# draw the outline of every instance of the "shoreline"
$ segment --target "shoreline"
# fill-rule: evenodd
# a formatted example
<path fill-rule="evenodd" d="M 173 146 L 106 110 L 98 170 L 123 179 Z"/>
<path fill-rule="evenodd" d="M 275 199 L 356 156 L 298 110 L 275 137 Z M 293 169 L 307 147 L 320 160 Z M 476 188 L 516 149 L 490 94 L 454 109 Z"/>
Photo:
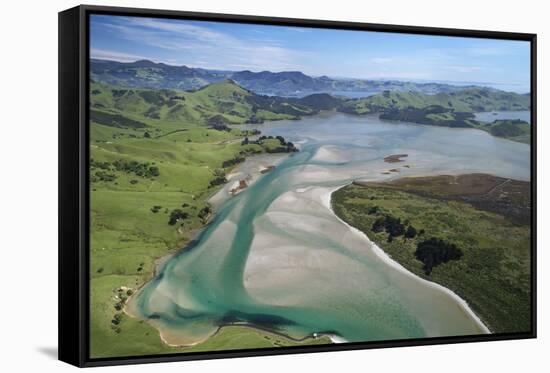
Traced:
<path fill-rule="evenodd" d="M 286 339 L 293 342 L 303 342 L 309 339 L 315 340 L 325 337 L 329 338 L 332 344 L 345 343 L 349 343 L 339 335 L 320 332 L 316 332 L 301 338 L 294 338 L 288 335 L 266 328 L 245 322 L 231 324 L 219 325 L 214 333 L 202 340 L 189 344 L 170 343 L 167 339 L 163 332 L 163 328 L 156 325 L 147 318 L 142 317 L 136 307 L 135 301 L 148 283 L 155 279 L 166 263 L 188 248 L 191 243 L 193 243 L 200 234 L 210 223 L 217 211 L 213 211 L 207 222 L 200 227 L 194 229 L 189 239 L 181 242 L 167 254 L 154 259 L 154 268 L 150 277 L 138 285 L 132 295 L 128 297 L 121 311 L 130 317 L 144 321 L 150 325 L 159 333 L 159 337 L 164 345 L 174 348 L 191 348 L 205 342 L 214 337 L 221 332 L 223 328 L 232 327 L 243 327 L 270 334 Z M 207 203 L 212 203 L 211 200 L 226 188 L 233 181 L 229 180 L 221 185 L 219 189 L 210 193 L 206 198 Z M 288 153 L 275 157 L 276 154 L 270 154 L 276 158 L 275 162 L 276 166 L 292 153 Z M 231 168 L 230 173 L 231 175 L 240 173 L 239 168 L 243 166 L 245 161 Z M 263 154 L 250 154 L 245 160 L 257 157 L 260 158 Z M 254 178 L 253 183 L 265 174 L 259 173 Z M 224 199 L 221 203 L 225 202 Z"/>
<path fill-rule="evenodd" d="M 345 185 L 334 188 L 322 196 L 323 205 L 325 205 L 337 219 L 349 228 L 351 232 L 362 237 L 370 243 L 373 251 L 378 257 L 388 265 L 406 275 L 431 287 L 439 290 L 450 296 L 460 307 L 475 323 L 478 327 L 482 330 L 483 334 L 492 334 L 489 328 L 483 323 L 479 317 L 469 306 L 467 302 L 451 290 L 435 282 L 429 281 L 414 274 L 396 261 L 382 249 L 363 232 L 347 223 L 336 214 L 332 208 L 332 193 L 348 185 Z"/>
<path fill-rule="evenodd" d="M 202 340 L 191 344 L 177 344 L 168 342 L 163 335 L 161 330 L 157 328 L 161 341 L 169 347 L 186 349 L 194 347 L 203 343 L 216 336 L 226 328 L 238 327 L 250 329 L 267 334 L 288 340 L 288 341 L 300 343 L 309 340 L 317 340 L 326 337 L 334 344 L 350 343 L 338 335 L 323 332 L 313 333 L 302 338 L 293 338 L 283 333 L 249 323 L 243 322 L 239 323 L 220 325 L 214 333 Z M 234 347 L 237 349 L 240 347 Z"/>

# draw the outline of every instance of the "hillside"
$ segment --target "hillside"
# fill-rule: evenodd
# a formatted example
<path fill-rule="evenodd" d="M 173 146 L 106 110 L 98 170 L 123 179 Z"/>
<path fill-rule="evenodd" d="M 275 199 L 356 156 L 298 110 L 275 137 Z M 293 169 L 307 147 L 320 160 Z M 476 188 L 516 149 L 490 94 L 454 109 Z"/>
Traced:
<path fill-rule="evenodd" d="M 231 80 L 224 80 L 193 91 L 181 91 L 164 89 L 158 90 L 123 88 L 117 88 L 103 83 L 91 82 L 91 117 L 93 121 L 109 126 L 142 128 L 146 126 L 141 118 L 173 122 L 187 122 L 200 123 L 215 126 L 220 126 L 228 124 L 257 123 L 265 120 L 296 119 L 303 115 L 315 114 L 317 110 L 305 105 L 301 104 L 299 100 L 292 100 L 271 96 L 259 96 L 241 87 Z"/>
<path fill-rule="evenodd" d="M 261 123 L 267 120 L 298 119 L 304 116 L 314 115 L 323 110 L 334 110 L 354 115 L 380 113 L 380 119 L 393 120 L 438 126 L 476 128 L 489 132 L 495 136 L 529 143 L 529 126 L 522 122 L 512 121 L 499 121 L 491 123 L 484 123 L 477 121 L 472 113 L 481 110 L 529 110 L 529 96 L 477 88 L 471 88 L 456 92 L 429 95 L 418 92 L 394 92 L 387 91 L 361 99 L 350 99 L 332 96 L 326 93 L 309 95 L 302 98 L 290 98 L 259 95 L 242 87 L 229 78 L 191 91 L 120 88 L 102 83 L 91 82 L 91 108 L 90 115 L 92 122 L 106 126 L 124 129 L 148 129 L 147 120 L 171 123 L 177 127 L 177 123 L 195 123 L 218 129 L 228 129 L 227 125 L 247 123 Z"/>
<path fill-rule="evenodd" d="M 247 71 L 231 71 L 211 70 L 181 66 L 175 66 L 143 60 L 127 63 L 106 60 L 92 59 L 90 65 L 91 77 L 96 81 L 118 86 L 132 88 L 169 89 L 187 90 L 200 88 L 209 84 L 227 79 L 232 79 L 243 87 L 258 94 L 301 97 L 314 93 L 320 93 L 363 92 L 367 95 L 387 90 L 404 92 L 415 91 L 429 94 L 454 92 L 465 88 L 460 86 L 437 83 L 422 83 L 392 80 L 338 79 L 325 76 L 313 77 L 298 71 L 271 72 L 267 71 L 257 72 Z"/>
<path fill-rule="evenodd" d="M 213 208 L 208 202 L 210 197 L 231 180 L 231 171 L 249 155 L 263 153 L 293 153 L 297 151 L 293 144 L 280 137 L 261 137 L 256 140 L 247 138 L 259 135 L 259 131 L 232 128 L 224 123 L 241 123 L 256 118 L 272 119 L 293 118 L 304 111 L 309 114 L 312 110 L 275 98 L 259 97 L 231 81 L 222 81 L 191 92 L 164 89 L 160 90 L 123 88 L 96 82 L 91 82 L 90 133 L 90 233 L 90 302 L 91 312 L 90 329 L 91 339 L 90 354 L 95 357 L 122 356 L 139 353 L 148 354 L 224 349 L 248 343 L 269 347 L 322 343 L 331 343 L 326 337 L 297 342 L 265 332 L 243 327 L 228 327 L 209 340 L 192 348 L 171 347 L 164 344 L 152 326 L 124 313 L 125 301 L 154 274 L 156 260 L 185 246 L 212 216 Z M 273 110 L 291 114 L 281 114 Z"/>
<path fill-rule="evenodd" d="M 136 88 L 171 89 L 196 89 L 211 83 L 225 79 L 228 76 L 222 72 L 207 70 L 190 68 L 186 66 L 173 66 L 162 63 L 156 63 L 146 60 L 142 60 L 129 63 L 125 63 L 105 60 L 92 59 L 90 65 L 91 76 L 94 80 L 113 85 L 119 86 Z"/>
<path fill-rule="evenodd" d="M 345 102 L 342 107 L 341 111 L 353 114 L 361 114 L 379 112 L 390 110 L 400 110 L 410 108 L 424 108 L 430 106 L 439 106 L 452 111 L 461 112 L 477 112 L 499 110 L 505 111 L 510 110 L 529 110 L 530 106 L 530 96 L 514 93 L 494 90 L 483 88 L 469 88 L 448 93 L 440 93 L 433 95 L 426 94 L 419 92 L 405 92 L 387 91 L 361 99 L 352 99 Z"/>

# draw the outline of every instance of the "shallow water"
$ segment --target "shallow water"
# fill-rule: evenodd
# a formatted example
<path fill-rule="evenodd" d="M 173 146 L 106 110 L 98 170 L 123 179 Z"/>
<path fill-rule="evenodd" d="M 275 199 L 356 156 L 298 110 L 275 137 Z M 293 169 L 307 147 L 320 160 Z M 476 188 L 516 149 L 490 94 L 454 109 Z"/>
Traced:
<path fill-rule="evenodd" d="M 356 117 L 339 114 L 329 114 L 301 120 L 274 122 L 256 126 L 266 135 L 281 135 L 299 146 L 301 151 L 290 156 L 240 194 L 221 203 L 213 220 L 200 234 L 192 245 L 165 263 L 158 276 L 146 285 L 134 301 L 133 310 L 159 327 L 166 342 L 177 344 L 194 344 L 213 334 L 221 324 L 244 323 L 268 328 L 296 338 L 324 332 L 337 335 L 348 341 L 362 341 L 433 336 L 477 334 L 483 331 L 471 316 L 447 293 L 393 267 L 376 254 L 368 240 L 351 230 L 330 211 L 328 202 L 331 191 L 354 180 L 382 180 L 407 175 L 422 175 L 448 173 L 484 172 L 529 181 L 529 146 L 493 137 L 482 131 L 471 129 L 454 129 L 384 122 L 373 116 Z M 398 153 L 408 154 L 405 162 L 389 164 L 382 161 L 385 156 Z M 400 173 L 386 173 L 397 167 Z"/>

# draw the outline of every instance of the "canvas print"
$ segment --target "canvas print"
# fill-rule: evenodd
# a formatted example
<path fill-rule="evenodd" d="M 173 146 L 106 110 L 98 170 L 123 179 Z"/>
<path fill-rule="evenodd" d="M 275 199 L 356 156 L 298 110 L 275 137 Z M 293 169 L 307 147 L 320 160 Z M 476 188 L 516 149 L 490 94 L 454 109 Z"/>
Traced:
<path fill-rule="evenodd" d="M 457 336 L 524 333 L 531 331 L 531 141 L 530 42 L 521 41 L 212 21 L 90 14 L 89 49 L 90 306 L 89 357 L 98 358 L 405 340 Z"/>

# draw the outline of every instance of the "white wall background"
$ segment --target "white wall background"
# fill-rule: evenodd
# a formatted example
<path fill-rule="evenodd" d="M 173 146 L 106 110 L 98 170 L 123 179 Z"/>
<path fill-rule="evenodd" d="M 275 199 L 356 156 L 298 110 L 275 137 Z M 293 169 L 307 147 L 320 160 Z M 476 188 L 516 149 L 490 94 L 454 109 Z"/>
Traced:
<path fill-rule="evenodd" d="M 57 342 L 57 11 L 78 5 L 77 1 L 19 1 L 3 1 L 0 17 L 1 38 L 0 77 L 0 220 L 0 369 L 4 372 L 31 371 L 68 371 L 74 368 L 56 360 Z M 539 338 L 535 340 L 482 343 L 298 355 L 282 357 L 266 357 L 109 368 L 118 372 L 172 371 L 199 372 L 239 371 L 274 372 L 402 371 L 413 372 L 443 371 L 447 373 L 472 371 L 511 372 L 541 371 L 550 367 L 548 355 L 550 350 L 548 312 L 549 302 L 548 247 L 550 240 L 548 234 L 550 177 L 544 163 L 550 160 L 550 146 L 545 146 L 545 141 L 550 141 L 547 110 L 550 57 L 548 14 L 542 1 L 416 0 L 366 1 L 341 0 L 337 1 L 257 0 L 198 0 L 192 1 L 162 0 L 90 1 L 94 4 L 320 19 L 539 33 L 538 125 L 539 225 L 538 265 L 539 269 Z"/>

